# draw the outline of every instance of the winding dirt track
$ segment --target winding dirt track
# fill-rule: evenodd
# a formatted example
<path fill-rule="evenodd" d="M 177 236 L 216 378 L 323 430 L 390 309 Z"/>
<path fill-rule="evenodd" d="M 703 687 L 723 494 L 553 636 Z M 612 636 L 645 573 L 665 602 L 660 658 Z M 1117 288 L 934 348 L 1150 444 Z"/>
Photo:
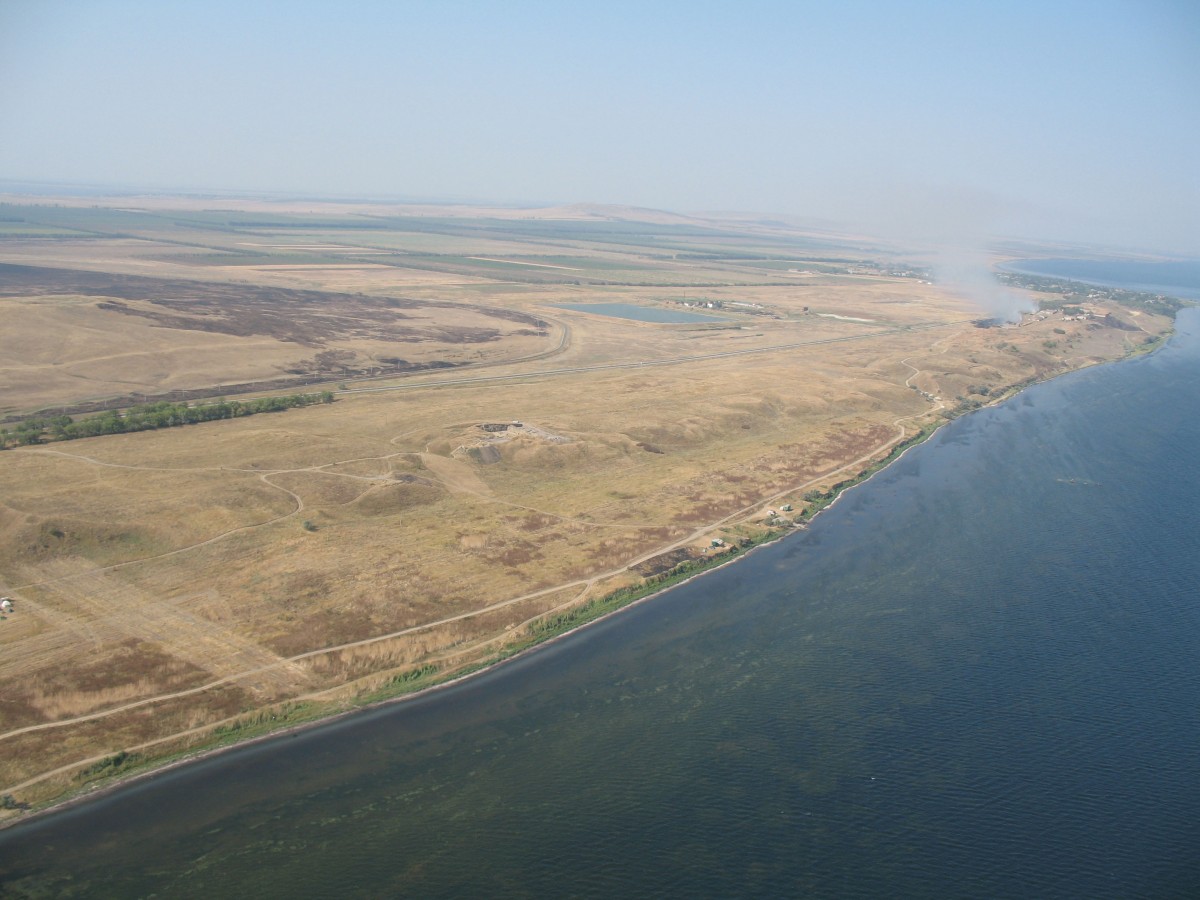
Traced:
<path fill-rule="evenodd" d="M 301 661 L 325 654 L 366 646 L 467 619 L 543 596 L 573 588 L 592 589 L 597 583 L 621 574 L 631 567 L 697 540 L 723 525 L 746 518 L 782 497 L 801 491 L 828 478 L 851 470 L 858 471 L 908 435 L 902 421 L 923 417 L 943 407 L 940 403 L 930 410 L 893 420 L 898 433 L 866 454 L 804 482 L 791 486 L 713 522 L 701 526 L 671 544 L 653 549 L 615 568 L 584 579 L 579 579 L 513 597 L 484 607 L 377 636 L 316 649 L 228 675 L 190 689 L 153 696 L 98 712 L 57 721 L 28 726 L 0 734 L 0 741 L 23 734 L 53 729 L 98 719 L 150 705 L 197 694 L 236 681 L 260 675 L 276 668 L 293 666 Z M 75 578 L 139 562 L 128 562 L 63 577 Z M 219 539 L 221 535 L 203 542 L 149 559 L 183 552 Z M 308 699 L 311 695 L 302 695 L 292 699 Z M 300 509 L 286 515 L 295 515 Z"/>

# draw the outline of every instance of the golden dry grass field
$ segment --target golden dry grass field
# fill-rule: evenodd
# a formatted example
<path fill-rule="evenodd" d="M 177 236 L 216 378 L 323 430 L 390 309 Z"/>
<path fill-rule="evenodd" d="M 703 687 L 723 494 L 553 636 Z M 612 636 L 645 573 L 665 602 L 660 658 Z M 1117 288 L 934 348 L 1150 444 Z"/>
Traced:
<path fill-rule="evenodd" d="M 134 199 L 55 201 L 0 206 L 0 417 L 154 399 L 333 389 L 335 403 L 175 428 L 15 447 L 0 453 L 0 592 L 15 604 L 0 624 L 0 791 L 34 803 L 81 786 L 80 771 L 121 750 L 153 759 L 212 742 L 215 728 L 303 703 L 325 713 L 345 707 L 404 673 L 435 665 L 441 678 L 528 639 L 530 622 L 686 560 L 724 552 L 710 543 L 763 532 L 767 508 L 805 509 L 804 494 L 855 475 L 902 440 L 967 403 L 1052 374 L 1124 355 L 1171 327 L 1167 319 L 1108 306 L 1115 318 L 1065 319 L 1059 314 L 1007 328 L 976 328 L 981 312 L 961 296 L 906 272 L 918 258 L 853 237 L 815 234 L 785 225 L 611 209 L 499 210 Z M 708 320 L 664 325 L 563 307 L 600 301 L 660 312 L 706 312 Z"/>

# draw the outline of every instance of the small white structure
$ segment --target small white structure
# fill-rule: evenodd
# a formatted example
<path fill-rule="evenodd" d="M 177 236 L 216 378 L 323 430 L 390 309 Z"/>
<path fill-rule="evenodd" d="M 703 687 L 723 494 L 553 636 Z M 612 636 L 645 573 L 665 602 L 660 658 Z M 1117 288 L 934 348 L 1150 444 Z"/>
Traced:
<path fill-rule="evenodd" d="M 12 611 L 13 605 L 9 598 L 0 599 L 0 612 L 7 613 Z"/>

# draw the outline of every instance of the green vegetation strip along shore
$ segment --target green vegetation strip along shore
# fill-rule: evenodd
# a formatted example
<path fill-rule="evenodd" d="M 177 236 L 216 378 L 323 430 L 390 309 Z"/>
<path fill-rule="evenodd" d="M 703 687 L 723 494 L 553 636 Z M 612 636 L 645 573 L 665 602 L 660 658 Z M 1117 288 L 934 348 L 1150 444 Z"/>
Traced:
<path fill-rule="evenodd" d="M 14 445 L 29 445 L 52 441 L 60 441 L 107 435 L 160 429 L 253 415 L 334 402 L 332 391 L 315 393 L 275 396 L 242 401 L 226 400 L 192 406 L 185 403 L 158 402 L 129 408 L 124 414 L 111 410 L 77 419 L 65 415 L 51 418 L 31 418 L 18 423 L 11 432 L 6 429 L 0 430 L 0 450 Z"/>

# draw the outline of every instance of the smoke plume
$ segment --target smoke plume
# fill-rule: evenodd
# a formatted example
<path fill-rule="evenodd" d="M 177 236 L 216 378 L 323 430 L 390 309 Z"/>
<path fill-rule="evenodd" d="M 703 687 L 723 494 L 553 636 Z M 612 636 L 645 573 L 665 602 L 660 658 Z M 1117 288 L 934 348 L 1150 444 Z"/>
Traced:
<path fill-rule="evenodd" d="M 1011 203 L 985 191 L 964 187 L 928 186 L 882 182 L 876 182 L 866 194 L 859 192 L 859 199 L 869 194 L 870 200 L 859 204 L 859 221 L 901 244 L 930 256 L 937 281 L 976 305 L 990 318 L 1006 321 L 1018 321 L 1022 313 L 1033 308 L 1031 302 L 1000 283 L 993 272 L 987 252 L 992 230 L 1011 212 Z"/>
<path fill-rule="evenodd" d="M 934 268 L 938 281 L 966 297 L 981 308 L 990 318 L 1006 322 L 1018 322 L 1023 314 L 1035 308 L 1029 299 L 1007 288 L 998 281 L 989 264 L 985 252 L 961 246 L 942 245 L 936 249 L 937 256 Z"/>

